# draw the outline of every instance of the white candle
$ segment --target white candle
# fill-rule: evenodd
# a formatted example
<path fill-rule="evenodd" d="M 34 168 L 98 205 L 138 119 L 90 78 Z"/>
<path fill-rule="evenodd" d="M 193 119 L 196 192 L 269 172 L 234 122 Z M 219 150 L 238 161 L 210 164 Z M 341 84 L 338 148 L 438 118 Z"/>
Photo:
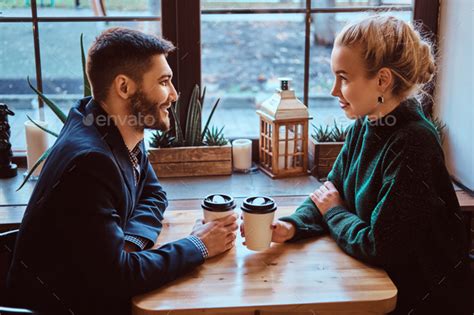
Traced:
<path fill-rule="evenodd" d="M 48 140 L 47 133 L 39 128 L 30 121 L 25 121 L 25 129 L 27 149 L 27 167 L 29 172 L 36 162 L 41 156 L 48 148 Z M 41 163 L 35 170 L 32 175 L 35 176 L 39 176 L 40 172 L 44 163 Z M 42 121 L 37 121 L 38 125 L 47 128 L 48 124 Z"/>
<path fill-rule="evenodd" d="M 251 140 L 247 139 L 237 139 L 232 142 L 232 144 L 233 166 L 235 170 L 243 171 L 247 171 L 251 168 L 252 160 L 252 144 Z"/>
<path fill-rule="evenodd" d="M 288 152 L 289 154 L 287 162 L 287 168 L 289 169 L 293 168 L 292 164 L 293 164 L 294 142 L 294 133 L 290 130 L 288 130 Z M 279 141 L 279 155 L 283 154 L 287 155 L 285 141 Z M 279 164 L 278 162 L 279 169 L 285 169 L 285 156 L 279 156 L 278 158 Z M 284 130 L 280 130 L 280 139 L 285 139 L 286 135 Z"/>

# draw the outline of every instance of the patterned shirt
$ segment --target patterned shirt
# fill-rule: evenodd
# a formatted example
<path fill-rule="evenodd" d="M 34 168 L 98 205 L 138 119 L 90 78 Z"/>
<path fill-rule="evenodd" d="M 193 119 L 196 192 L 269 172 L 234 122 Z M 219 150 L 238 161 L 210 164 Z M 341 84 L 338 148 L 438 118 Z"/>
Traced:
<path fill-rule="evenodd" d="M 127 234 L 124 236 L 124 240 L 134 244 L 140 248 L 142 250 L 144 250 L 146 247 L 148 243 L 148 240 L 144 238 L 132 235 Z"/>
<path fill-rule="evenodd" d="M 140 146 L 143 140 L 142 140 L 130 151 L 129 149 L 129 158 L 133 167 L 134 173 L 134 180 L 135 186 L 138 184 L 140 176 L 141 170 L 140 163 L 139 163 L 141 156 L 142 152 L 141 151 Z M 137 236 L 126 234 L 124 240 L 132 243 L 139 247 L 142 250 L 144 250 L 148 244 L 148 240 L 144 238 Z"/>
<path fill-rule="evenodd" d="M 202 241 L 202 240 L 197 237 L 193 235 L 191 235 L 187 237 L 200 251 L 204 259 L 206 259 L 209 255 L 207 248 L 203 242 Z"/>
<path fill-rule="evenodd" d="M 140 162 L 141 155 L 142 153 L 140 147 L 143 140 L 142 140 L 130 151 L 129 149 L 129 157 L 133 167 L 134 171 L 135 185 L 137 185 L 139 181 L 140 177 L 141 170 L 139 160 Z"/>

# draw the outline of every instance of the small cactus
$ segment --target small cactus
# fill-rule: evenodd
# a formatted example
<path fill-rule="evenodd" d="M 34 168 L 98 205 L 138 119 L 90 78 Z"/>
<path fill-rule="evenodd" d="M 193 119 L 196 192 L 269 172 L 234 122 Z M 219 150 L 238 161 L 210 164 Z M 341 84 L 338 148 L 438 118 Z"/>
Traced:
<path fill-rule="evenodd" d="M 150 143 L 150 146 L 154 148 L 163 148 L 172 147 L 175 139 L 176 138 L 171 135 L 171 130 L 165 131 L 164 132 L 159 130 L 157 130 L 152 136 Z"/>
<path fill-rule="evenodd" d="M 318 142 L 330 142 L 332 138 L 332 133 L 328 126 L 324 126 L 326 127 L 324 129 L 323 126 L 317 126 L 313 124 L 312 123 L 313 128 L 313 132 L 311 135 L 315 141 L 316 140 Z"/>
<path fill-rule="evenodd" d="M 334 125 L 331 129 L 329 126 L 317 126 L 312 123 L 313 129 L 313 133 L 310 135 L 318 142 L 344 142 L 347 135 L 348 129 L 342 125 L 338 126 L 336 121 L 334 121 Z"/>
<path fill-rule="evenodd" d="M 334 120 L 334 126 L 332 132 L 332 138 L 334 142 L 344 142 L 346 138 L 348 130 L 348 128 L 344 128 L 343 124 L 339 127 L 337 124 L 336 120 Z"/>
<path fill-rule="evenodd" d="M 227 139 L 225 139 L 223 132 L 224 126 L 220 129 L 214 126 L 211 127 L 211 128 L 206 131 L 204 143 L 209 146 L 222 146 L 227 144 L 228 143 Z"/>

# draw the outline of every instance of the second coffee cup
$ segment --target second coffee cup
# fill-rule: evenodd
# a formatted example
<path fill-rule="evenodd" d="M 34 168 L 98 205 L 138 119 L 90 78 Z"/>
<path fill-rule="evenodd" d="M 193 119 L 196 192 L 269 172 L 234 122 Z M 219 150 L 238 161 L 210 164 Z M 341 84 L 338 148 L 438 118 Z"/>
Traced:
<path fill-rule="evenodd" d="M 236 206 L 234 199 L 230 196 L 225 194 L 212 194 L 205 197 L 202 203 L 203 213 L 205 223 L 221 218 L 225 217 L 234 213 L 234 210 Z"/>
<path fill-rule="evenodd" d="M 270 247 L 272 236 L 271 224 L 273 223 L 274 215 L 277 208 L 274 200 L 268 197 L 260 196 L 246 198 L 241 207 L 243 214 L 243 219 L 245 226 L 245 242 L 248 249 L 258 251 L 264 250 Z"/>

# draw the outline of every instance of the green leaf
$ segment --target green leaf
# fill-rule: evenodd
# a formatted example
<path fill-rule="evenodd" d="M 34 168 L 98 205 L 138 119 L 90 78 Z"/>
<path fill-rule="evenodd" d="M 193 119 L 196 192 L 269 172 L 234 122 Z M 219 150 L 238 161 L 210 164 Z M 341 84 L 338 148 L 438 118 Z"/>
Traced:
<path fill-rule="evenodd" d="M 171 106 L 171 114 L 174 120 L 176 133 L 176 137 L 174 141 L 174 142 L 177 146 L 181 146 L 183 142 L 183 133 L 180 122 L 178 117 L 178 110 L 180 106 L 180 99 L 178 96 L 178 100 L 175 103 L 175 104 Z"/>
<path fill-rule="evenodd" d="M 206 92 L 206 87 L 204 87 L 203 90 L 203 92 L 200 98 L 201 105 L 205 104 L 204 103 Z"/>
<path fill-rule="evenodd" d="M 29 120 L 36 126 L 47 133 L 48 133 L 56 137 L 60 136 L 56 133 L 40 125 L 36 122 L 28 115 L 26 115 Z"/>
<path fill-rule="evenodd" d="M 27 181 L 31 176 L 36 169 L 49 155 L 52 149 L 52 146 L 45 151 L 35 163 L 32 168 L 28 173 L 19 187 L 16 191 L 18 191 L 24 186 Z"/>
<path fill-rule="evenodd" d="M 163 148 L 172 147 L 175 139 L 175 137 L 171 136 L 171 130 L 173 129 L 168 129 L 170 130 L 164 131 L 156 130 L 152 135 L 151 140 L 149 143 L 151 148 Z"/>
<path fill-rule="evenodd" d="M 221 126 L 223 127 L 219 130 L 218 134 L 222 136 L 223 135 L 223 131 L 225 127 L 226 126 Z"/>
<path fill-rule="evenodd" d="M 198 109 L 195 107 L 199 106 L 198 102 L 199 92 L 199 86 L 195 85 L 188 103 L 188 112 L 186 122 L 185 139 L 185 144 L 189 146 L 193 142 L 192 137 L 193 139 L 193 132 L 194 128 L 193 124 L 195 123 L 195 114 L 196 116 Z"/>
<path fill-rule="evenodd" d="M 325 128 L 322 127 L 324 126 L 317 126 L 314 124 L 312 124 L 313 128 L 314 128 L 313 132 L 315 132 L 311 135 L 316 141 L 321 142 L 331 142 L 333 137 L 332 136 L 332 132 L 326 124 Z"/>
<path fill-rule="evenodd" d="M 179 118 L 179 114 L 181 109 L 181 93 L 179 93 L 178 96 L 177 100 L 174 105 L 175 105 L 175 109 L 178 114 L 177 118 L 178 116 Z"/>
<path fill-rule="evenodd" d="M 214 105 L 207 120 L 201 137 L 204 138 L 205 135 L 208 129 L 208 127 L 216 109 L 220 101 L 220 98 L 219 98 Z"/>
<path fill-rule="evenodd" d="M 83 39 L 83 34 L 82 32 L 80 37 L 81 57 L 82 65 L 83 77 L 84 93 L 84 97 L 91 96 L 91 87 L 89 81 L 87 77 L 86 70 L 86 59 L 84 50 Z"/>
<path fill-rule="evenodd" d="M 225 145 L 229 142 L 225 139 L 223 132 L 223 131 L 225 127 L 224 125 L 221 129 L 219 129 L 213 125 L 206 133 L 204 143 L 209 146 L 220 146 Z"/>
<path fill-rule="evenodd" d="M 195 103 L 194 101 L 192 108 L 192 111 L 189 117 L 190 118 L 190 122 L 188 127 L 187 130 L 187 135 L 186 139 L 187 145 L 192 146 L 196 145 L 195 144 L 195 125 L 197 108 L 197 99 Z"/>
<path fill-rule="evenodd" d="M 62 122 L 65 123 L 67 119 L 67 117 L 64 112 L 62 112 L 60 108 L 53 102 L 47 97 L 33 86 L 30 81 L 29 77 L 27 77 L 27 81 L 31 89 L 33 89 L 38 96 L 44 101 Z"/>
<path fill-rule="evenodd" d="M 191 144 L 193 146 L 198 146 L 202 144 L 201 141 L 201 131 L 200 133 L 201 125 L 201 105 L 198 99 L 195 109 L 196 108 L 193 122 L 192 127 L 191 135 L 192 139 Z"/>

